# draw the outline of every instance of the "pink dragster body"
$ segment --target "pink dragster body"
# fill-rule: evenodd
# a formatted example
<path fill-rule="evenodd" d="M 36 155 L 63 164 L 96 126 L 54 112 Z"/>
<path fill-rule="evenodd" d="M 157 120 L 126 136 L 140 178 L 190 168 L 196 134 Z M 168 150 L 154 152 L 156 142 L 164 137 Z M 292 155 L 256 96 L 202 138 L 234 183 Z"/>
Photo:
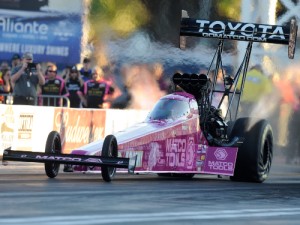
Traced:
<path fill-rule="evenodd" d="M 208 174 L 233 175 L 238 148 L 232 147 L 219 147 L 209 146 L 207 141 L 201 130 L 199 120 L 199 114 L 196 101 L 193 95 L 183 92 L 177 92 L 161 98 L 150 113 L 146 120 L 122 131 L 112 134 L 116 137 L 118 145 L 118 153 L 119 157 L 130 158 L 137 155 L 135 173 L 200 173 Z M 101 156 L 103 141 L 101 140 L 84 146 L 79 149 L 72 150 L 72 154 L 85 155 L 96 155 Z M 74 166 L 74 171 L 96 171 L 101 169 L 98 167 L 78 166 Z M 118 169 L 118 171 L 127 171 L 123 169 Z"/>

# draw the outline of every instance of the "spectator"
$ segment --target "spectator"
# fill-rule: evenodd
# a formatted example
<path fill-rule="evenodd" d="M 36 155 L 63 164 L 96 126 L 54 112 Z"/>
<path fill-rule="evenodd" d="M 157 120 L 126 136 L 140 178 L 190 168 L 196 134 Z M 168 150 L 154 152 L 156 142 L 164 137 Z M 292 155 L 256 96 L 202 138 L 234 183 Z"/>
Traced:
<path fill-rule="evenodd" d="M 127 82 L 127 75 L 128 67 L 126 64 L 125 66 L 123 65 L 120 69 L 119 73 L 120 73 L 121 76 L 120 76 L 122 80 L 121 79 L 122 85 L 120 89 L 119 87 L 120 94 L 118 97 L 113 100 L 111 107 L 112 108 L 124 109 L 128 107 L 132 98 L 131 94 L 129 90 L 129 82 Z"/>
<path fill-rule="evenodd" d="M 40 64 L 33 63 L 33 54 L 29 52 L 25 52 L 22 58 L 22 62 L 12 70 L 11 82 L 13 87 L 14 104 L 19 105 L 37 105 L 37 88 L 38 84 L 40 85 L 44 85 L 45 79 L 42 73 Z"/>
<path fill-rule="evenodd" d="M 93 78 L 92 77 L 91 62 L 89 58 L 84 58 L 83 62 L 83 66 L 80 70 L 80 74 L 82 79 L 84 82 L 89 80 Z"/>
<path fill-rule="evenodd" d="M 7 61 L 2 61 L 0 68 L 1 71 L 5 69 L 10 69 L 9 64 Z"/>
<path fill-rule="evenodd" d="M 21 63 L 21 58 L 19 54 L 14 54 L 11 59 L 11 69 L 13 69 Z"/>
<path fill-rule="evenodd" d="M 72 66 L 66 66 L 63 70 L 61 76 L 66 82 L 66 78 L 69 77 Z"/>
<path fill-rule="evenodd" d="M 104 82 L 103 75 L 103 71 L 100 67 L 96 67 L 92 69 L 92 80 L 90 80 L 86 81 L 81 89 L 78 93 L 84 107 L 91 108 L 103 108 L 103 103 L 106 102 L 110 102 L 112 101 L 111 96 L 114 92 L 114 88 L 105 81 Z"/>
<path fill-rule="evenodd" d="M 70 75 L 67 73 L 65 78 L 66 88 L 67 89 L 69 93 L 70 107 L 73 108 L 80 108 L 81 102 L 81 101 L 77 93 L 80 90 L 84 83 L 80 75 L 79 76 L 79 71 L 78 71 L 76 66 L 72 66 L 70 71 Z"/>
<path fill-rule="evenodd" d="M 264 96 L 268 96 L 272 91 L 272 82 L 269 77 L 268 77 L 264 74 L 260 65 L 256 65 L 249 70 L 246 77 L 244 87 L 243 93 L 241 97 L 241 115 L 246 116 L 251 116 L 255 107 L 255 106 Z M 241 84 L 241 80 L 240 78 L 238 85 L 239 88 Z"/>
<path fill-rule="evenodd" d="M 6 96 L 1 96 L 1 92 L 3 94 L 7 94 L 11 93 L 11 86 L 10 79 L 11 73 L 9 69 L 4 69 L 4 70 L 0 72 L 2 72 L 2 76 L 0 78 L 0 103 L 5 103 L 6 101 Z"/>
<path fill-rule="evenodd" d="M 108 101 L 104 103 L 103 108 L 122 108 L 122 105 L 119 104 L 120 97 L 124 94 L 116 83 L 117 83 L 115 74 L 116 72 L 116 67 L 114 62 L 110 62 L 112 63 L 108 63 L 105 67 L 104 65 L 103 70 L 102 68 L 104 75 L 103 79 L 105 80 L 108 85 L 112 86 L 114 90 L 112 94 L 108 97 L 110 97 L 110 101 L 108 103 Z"/>
<path fill-rule="evenodd" d="M 41 93 L 43 96 L 42 103 L 43 101 L 42 105 L 53 106 L 61 106 L 64 104 L 61 100 L 62 97 L 68 97 L 69 95 L 65 86 L 65 82 L 64 81 L 61 77 L 57 76 L 57 68 L 55 64 L 48 65 L 45 75 L 46 74 L 45 84 L 41 87 Z M 56 96 L 61 96 L 61 98 L 57 97 L 57 99 Z M 49 95 L 49 97 L 46 96 Z"/>
<path fill-rule="evenodd" d="M 284 153 L 286 158 L 286 163 L 299 163 L 300 157 L 299 122 L 300 124 L 300 81 L 299 77 L 300 73 L 300 69 L 294 66 L 285 69 L 282 76 L 275 74 L 273 78 L 274 83 L 277 91 L 280 95 L 279 108 L 278 124 L 277 126 L 281 129 L 278 129 L 278 138 L 276 138 L 278 146 Z M 268 104 L 274 101 L 269 99 Z"/>

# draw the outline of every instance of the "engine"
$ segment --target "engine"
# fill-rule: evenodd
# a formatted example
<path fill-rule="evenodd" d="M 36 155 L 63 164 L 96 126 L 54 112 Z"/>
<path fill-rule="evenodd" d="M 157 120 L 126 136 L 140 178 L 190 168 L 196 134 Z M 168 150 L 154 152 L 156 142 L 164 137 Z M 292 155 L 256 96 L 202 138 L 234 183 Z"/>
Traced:
<path fill-rule="evenodd" d="M 199 100 L 206 97 L 210 92 L 211 82 L 208 76 L 204 74 L 191 74 L 183 73 L 185 74 L 175 73 L 173 76 L 173 83 L 181 88 L 186 92 L 187 92 L 195 96 L 196 99 Z"/>
<path fill-rule="evenodd" d="M 228 137 L 227 136 L 227 130 L 228 126 L 221 116 L 221 112 L 220 109 L 216 109 L 215 107 L 211 107 L 210 112 L 207 118 L 206 119 L 202 124 L 203 129 L 207 134 L 209 136 L 220 141 L 226 141 Z"/>
<path fill-rule="evenodd" d="M 213 105 L 212 107 L 209 99 L 211 90 L 211 82 L 208 76 L 204 74 L 189 74 L 185 73 L 183 74 L 177 73 L 173 75 L 173 83 L 178 86 L 186 92 L 192 94 L 195 98 L 198 104 L 199 113 L 200 117 L 200 126 L 203 132 L 207 139 L 211 144 L 220 146 L 227 142 L 228 142 L 227 131 L 227 127 L 228 127 L 227 123 L 223 120 L 221 110 L 216 108 Z"/>

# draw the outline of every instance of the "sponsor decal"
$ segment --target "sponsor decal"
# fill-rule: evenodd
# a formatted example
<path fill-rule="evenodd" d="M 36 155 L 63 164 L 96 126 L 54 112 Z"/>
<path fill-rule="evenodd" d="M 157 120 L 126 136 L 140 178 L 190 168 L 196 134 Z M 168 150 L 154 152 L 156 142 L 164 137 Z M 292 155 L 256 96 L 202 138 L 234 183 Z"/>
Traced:
<path fill-rule="evenodd" d="M 21 114 L 19 118 L 18 129 L 18 139 L 21 140 L 30 140 L 32 137 L 33 118 L 33 114 Z"/>
<path fill-rule="evenodd" d="M 208 173 L 217 174 L 232 175 L 234 171 L 235 162 L 237 153 L 237 148 L 225 148 L 213 147 L 209 147 L 207 152 L 205 156 L 203 171 Z"/>
<path fill-rule="evenodd" d="M 136 163 L 136 167 L 139 168 L 137 167 L 142 167 L 143 157 L 143 151 L 129 150 L 127 151 L 125 151 L 125 158 L 131 158 L 135 156 L 137 156 Z"/>
<path fill-rule="evenodd" d="M 230 162 L 226 162 L 214 161 L 210 161 L 209 159 L 208 164 L 208 166 L 210 170 L 228 171 L 232 172 L 234 168 L 234 164 Z"/>
<path fill-rule="evenodd" d="M 242 23 L 231 22 L 215 21 L 200 20 L 196 20 L 196 22 L 199 26 L 199 32 L 205 37 L 211 37 L 229 39 L 237 40 L 256 41 L 265 42 L 269 39 L 273 39 L 286 40 L 283 29 L 283 27 L 279 26 L 266 25 L 262 24 Z"/>
<path fill-rule="evenodd" d="M 17 136 L 14 138 L 17 138 L 16 143 L 16 147 L 13 148 L 20 149 L 28 151 L 31 151 L 33 146 L 33 132 L 34 116 L 35 118 L 34 113 L 20 113 L 17 121 Z"/>
<path fill-rule="evenodd" d="M 187 125 L 182 125 L 182 130 L 185 131 L 189 129 L 189 126 Z"/>
<path fill-rule="evenodd" d="M 64 157 L 56 156 L 46 156 L 36 155 L 35 157 L 36 159 L 49 160 L 56 160 L 71 161 L 80 161 L 78 162 L 82 161 L 81 158 Z"/>
<path fill-rule="evenodd" d="M 186 157 L 186 153 L 187 143 L 186 139 L 179 138 L 176 138 L 172 139 L 167 139 L 166 142 L 166 165 L 170 167 L 176 167 L 174 166 L 184 167 L 185 165 Z"/>
<path fill-rule="evenodd" d="M 203 163 L 203 161 L 197 161 L 196 163 L 197 167 L 202 167 Z"/>
<path fill-rule="evenodd" d="M 35 157 L 36 159 L 47 160 L 58 160 L 65 161 L 82 162 L 86 162 L 97 163 L 102 164 L 104 162 L 99 158 L 91 158 L 83 159 L 75 157 L 71 157 L 55 156 L 48 156 L 36 155 Z M 122 164 L 125 162 L 123 161 L 117 161 L 116 164 Z M 21 158 L 28 158 L 28 155 L 21 155 Z"/>
<path fill-rule="evenodd" d="M 160 159 L 160 147 L 159 143 L 155 142 L 154 143 L 150 143 L 150 152 L 148 160 L 148 170 L 151 170 L 156 166 Z"/>
<path fill-rule="evenodd" d="M 83 161 L 88 162 L 102 163 L 102 160 L 98 158 L 99 159 L 95 158 L 89 158 Z"/>
<path fill-rule="evenodd" d="M 190 170 L 194 168 L 195 164 L 195 142 L 194 137 L 189 136 L 191 137 L 185 138 L 175 138 L 167 139 L 166 142 L 166 166 L 173 167 L 181 167 Z"/>
<path fill-rule="evenodd" d="M 187 169 L 192 169 L 194 165 L 195 155 L 195 148 L 194 137 L 189 137 L 188 140 L 188 144 L 186 154 L 186 165 Z"/>
<path fill-rule="evenodd" d="M 225 149 L 219 148 L 217 148 L 214 153 L 215 156 L 217 160 L 224 160 L 226 159 L 228 155 Z"/>
<path fill-rule="evenodd" d="M 198 144 L 197 154 L 198 153 L 206 153 L 207 148 L 208 146 L 204 144 Z"/>

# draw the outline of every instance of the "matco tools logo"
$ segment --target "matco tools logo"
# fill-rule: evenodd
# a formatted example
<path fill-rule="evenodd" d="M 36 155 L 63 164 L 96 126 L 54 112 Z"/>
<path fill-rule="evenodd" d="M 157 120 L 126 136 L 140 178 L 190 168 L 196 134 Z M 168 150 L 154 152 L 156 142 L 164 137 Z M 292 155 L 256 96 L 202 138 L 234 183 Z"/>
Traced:
<path fill-rule="evenodd" d="M 208 162 L 208 166 L 210 170 L 212 170 L 216 171 L 216 170 L 224 172 L 229 172 L 231 173 L 234 169 L 234 163 L 227 160 L 228 155 L 227 151 L 223 148 L 218 148 L 214 151 L 214 155 L 216 158 L 216 160 L 209 160 Z"/>
<path fill-rule="evenodd" d="M 215 150 L 214 155 L 215 156 L 217 160 L 225 160 L 227 158 L 228 154 L 225 149 L 219 148 Z"/>

